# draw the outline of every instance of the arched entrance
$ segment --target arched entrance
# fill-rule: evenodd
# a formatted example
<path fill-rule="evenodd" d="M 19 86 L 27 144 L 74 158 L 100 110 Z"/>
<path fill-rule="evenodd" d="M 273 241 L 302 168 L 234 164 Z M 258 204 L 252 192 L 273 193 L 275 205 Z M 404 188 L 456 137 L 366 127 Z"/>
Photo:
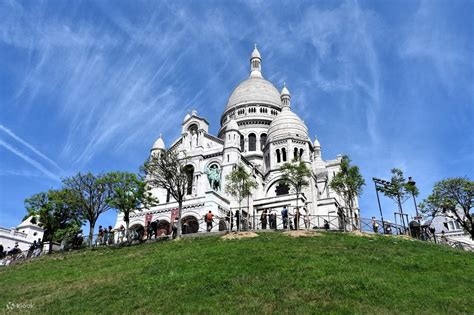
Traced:
<path fill-rule="evenodd" d="M 199 230 L 199 223 L 197 219 L 193 216 L 187 216 L 183 218 L 182 219 L 182 233 L 185 234 L 197 233 Z"/>
<path fill-rule="evenodd" d="M 225 220 L 224 219 L 220 219 L 219 222 L 219 231 L 223 231 L 228 230 L 227 224 Z"/>
<path fill-rule="evenodd" d="M 144 235 L 145 231 L 144 226 L 138 223 L 136 223 L 129 227 L 129 230 L 130 240 L 143 240 Z"/>
<path fill-rule="evenodd" d="M 158 228 L 157 235 L 159 236 L 164 235 L 168 235 L 170 232 L 170 224 L 168 221 L 164 220 L 159 220 L 158 223 Z"/>

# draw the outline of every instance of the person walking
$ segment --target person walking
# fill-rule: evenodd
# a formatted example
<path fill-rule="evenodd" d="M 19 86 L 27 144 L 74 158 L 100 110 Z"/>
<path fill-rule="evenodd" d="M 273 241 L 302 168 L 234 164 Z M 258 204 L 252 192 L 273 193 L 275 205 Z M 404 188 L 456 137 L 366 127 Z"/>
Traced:
<path fill-rule="evenodd" d="M 212 230 L 213 226 L 213 220 L 214 214 L 210 210 L 205 216 L 205 221 L 207 225 L 207 232 L 210 232 Z"/>
<path fill-rule="evenodd" d="M 267 211 L 265 208 L 262 213 L 260 219 L 262 228 L 264 231 L 267 227 Z"/>

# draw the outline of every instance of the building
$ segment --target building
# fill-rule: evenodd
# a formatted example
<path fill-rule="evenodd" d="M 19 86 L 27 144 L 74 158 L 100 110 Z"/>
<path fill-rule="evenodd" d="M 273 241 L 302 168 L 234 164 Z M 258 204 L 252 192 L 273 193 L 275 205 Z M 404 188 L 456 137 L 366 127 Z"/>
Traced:
<path fill-rule="evenodd" d="M 5 251 L 8 251 L 14 247 L 17 242 L 21 251 L 28 250 L 31 245 L 36 240 L 43 238 L 44 230 L 36 224 L 31 223 L 32 216 L 30 216 L 15 228 L 6 228 L 0 227 L 0 243 L 3 247 Z"/>
<path fill-rule="evenodd" d="M 218 135 L 209 134 L 209 122 L 195 111 L 185 116 L 182 123 L 181 135 L 169 148 L 185 152 L 188 158 L 187 167 L 190 179 L 186 199 L 183 206 L 183 216 L 184 232 L 192 232 L 205 231 L 204 214 L 210 210 L 221 220 L 214 226 L 213 231 L 226 229 L 225 217 L 239 208 L 238 203 L 230 196 L 225 193 L 226 176 L 239 164 L 244 165 L 248 172 L 252 174 L 258 185 L 250 198 L 243 202 L 243 213 L 259 218 L 264 209 L 269 209 L 279 215 L 285 205 L 293 214 L 297 203 L 306 208 L 312 216 L 312 226 L 322 227 L 325 219 L 338 221 L 339 225 L 357 221 L 359 214 L 356 200 L 355 213 L 348 213 L 343 201 L 340 196 L 330 189 L 329 182 L 340 168 L 341 156 L 331 160 L 323 160 L 322 148 L 318 140 L 311 141 L 306 124 L 292 109 L 290 90 L 284 85 L 280 92 L 272 83 L 265 79 L 262 73 L 262 57 L 255 46 L 250 59 L 250 75 L 232 91 L 221 117 Z M 172 210 L 177 208 L 177 204 L 164 189 L 154 189 L 154 193 L 162 203 L 150 210 L 133 213 L 130 217 L 130 227 L 145 225 L 150 221 L 159 220 L 160 227 L 165 229 L 169 226 Z M 311 170 L 310 184 L 298 198 L 287 185 L 281 182 L 282 174 L 279 167 L 295 159 L 301 159 Z M 157 154 L 167 149 L 161 135 L 151 149 L 151 154 Z M 116 224 L 116 228 L 123 224 L 123 216 L 119 213 Z M 342 211 L 346 211 L 346 220 L 342 220 Z M 217 175 L 218 181 L 213 183 L 212 177 Z M 250 224 L 255 223 L 252 218 Z"/>

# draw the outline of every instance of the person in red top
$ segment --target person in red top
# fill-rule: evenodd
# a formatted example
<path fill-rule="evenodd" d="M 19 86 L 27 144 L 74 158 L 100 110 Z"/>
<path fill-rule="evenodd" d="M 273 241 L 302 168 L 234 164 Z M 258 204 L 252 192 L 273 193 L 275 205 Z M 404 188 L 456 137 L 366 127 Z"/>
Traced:
<path fill-rule="evenodd" d="M 213 219 L 214 215 L 210 210 L 205 216 L 205 221 L 207 224 L 207 230 L 209 233 L 212 229 L 213 225 Z"/>

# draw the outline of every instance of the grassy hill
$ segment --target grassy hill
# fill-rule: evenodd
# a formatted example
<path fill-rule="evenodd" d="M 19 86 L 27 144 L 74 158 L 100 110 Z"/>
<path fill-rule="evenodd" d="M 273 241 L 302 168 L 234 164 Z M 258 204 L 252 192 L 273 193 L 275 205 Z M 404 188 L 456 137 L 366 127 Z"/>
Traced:
<path fill-rule="evenodd" d="M 338 233 L 319 233 L 314 236 L 294 238 L 280 233 L 261 233 L 258 237 L 235 240 L 224 240 L 218 237 L 196 238 L 170 242 L 160 242 L 122 248 L 77 251 L 65 254 L 57 254 L 0 270 L 0 306 L 3 310 L 7 303 L 30 303 L 33 313 L 124 313 L 128 312 L 143 313 L 296 313 L 408 313 L 439 314 L 474 313 L 472 290 L 474 286 L 474 254 L 425 243 L 384 236 L 367 237 Z"/>

